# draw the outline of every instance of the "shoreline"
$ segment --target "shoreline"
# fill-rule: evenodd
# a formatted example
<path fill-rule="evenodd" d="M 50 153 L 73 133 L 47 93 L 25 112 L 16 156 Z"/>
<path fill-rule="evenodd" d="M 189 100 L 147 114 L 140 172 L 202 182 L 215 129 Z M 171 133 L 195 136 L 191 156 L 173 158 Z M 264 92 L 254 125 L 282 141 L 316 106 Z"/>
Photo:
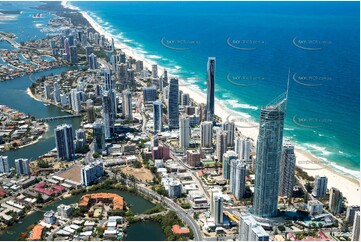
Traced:
<path fill-rule="evenodd" d="M 298 148 L 295 144 L 296 166 L 300 168 L 311 176 L 324 175 L 328 177 L 328 188 L 335 187 L 339 189 L 347 199 L 347 205 L 360 205 L 360 190 L 359 192 L 360 183 L 358 179 L 353 177 L 350 175 L 342 174 L 336 169 L 322 162 L 308 151 Z M 233 120 L 243 120 L 239 122 L 235 121 L 235 125 L 241 133 L 243 135 L 251 138 L 256 145 L 258 134 L 258 123 L 254 122 L 245 121 L 243 116 L 235 111 L 231 110 L 220 103 L 220 101 L 216 99 L 215 106 L 215 114 L 220 117 L 233 117 Z M 105 31 L 87 12 L 76 9 L 72 10 L 78 10 L 94 29 L 95 30 L 109 39 L 114 38 L 115 47 L 122 50 L 128 57 L 130 56 L 137 60 L 142 60 L 145 67 L 151 70 L 151 65 L 157 63 L 146 59 L 143 55 L 136 53 L 137 52 L 124 44 L 119 42 L 115 37 Z M 180 85 L 179 89 L 186 93 L 188 93 L 196 103 L 206 103 L 206 97 L 204 93 L 200 93 L 200 91 L 191 87 L 182 79 L 177 76 L 168 73 L 169 77 L 178 77 L 179 81 Z M 158 71 L 159 75 L 163 74 L 165 68 L 161 66 L 158 66 Z M 73 9 L 67 4 L 69 3 L 63 1 L 62 4 L 65 8 Z"/>

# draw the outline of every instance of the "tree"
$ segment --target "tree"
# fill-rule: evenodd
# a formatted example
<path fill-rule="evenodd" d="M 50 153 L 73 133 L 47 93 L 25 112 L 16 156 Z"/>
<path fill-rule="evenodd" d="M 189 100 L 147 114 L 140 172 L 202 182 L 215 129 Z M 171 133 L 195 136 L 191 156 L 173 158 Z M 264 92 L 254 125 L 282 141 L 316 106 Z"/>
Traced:
<path fill-rule="evenodd" d="M 310 182 L 307 182 L 305 185 L 305 187 L 308 193 L 312 192 L 313 187 Z"/>
<path fill-rule="evenodd" d="M 279 231 L 284 232 L 286 229 L 284 225 L 279 225 L 278 228 Z"/>
<path fill-rule="evenodd" d="M 98 152 L 94 152 L 93 154 L 93 158 L 97 159 L 98 157 L 99 159 L 100 155 Z"/>
<path fill-rule="evenodd" d="M 44 200 L 41 194 L 39 192 L 37 195 L 37 203 L 43 203 L 44 201 Z"/>

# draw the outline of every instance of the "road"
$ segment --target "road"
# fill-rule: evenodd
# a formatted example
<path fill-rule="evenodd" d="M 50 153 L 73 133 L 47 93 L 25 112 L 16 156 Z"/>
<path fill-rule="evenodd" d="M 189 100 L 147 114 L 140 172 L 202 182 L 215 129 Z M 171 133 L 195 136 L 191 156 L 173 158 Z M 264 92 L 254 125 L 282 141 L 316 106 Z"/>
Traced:
<path fill-rule="evenodd" d="M 142 185 L 136 184 L 138 190 L 139 190 L 151 197 L 163 202 L 163 204 L 172 210 L 175 211 L 179 218 L 183 220 L 192 230 L 194 234 L 194 240 L 198 241 L 202 241 L 203 239 L 202 233 L 199 226 L 190 214 L 170 199 L 160 195 L 157 193 L 149 189 Z M 153 136 L 147 131 L 146 126 L 147 120 L 144 112 L 143 112 L 141 96 L 137 102 L 137 110 L 140 111 L 143 120 L 142 127 L 142 131 L 150 138 Z M 198 186 L 202 188 L 205 195 L 209 194 L 204 188 L 201 182 L 198 177 L 193 174 L 191 169 L 183 164 L 183 163 L 179 161 L 177 157 L 173 155 L 180 164 L 190 171 L 193 178 L 199 184 Z M 161 141 L 158 142 L 162 143 Z"/>
<path fill-rule="evenodd" d="M 193 232 L 195 241 L 202 241 L 203 239 L 202 233 L 200 229 L 200 227 L 196 222 L 191 215 L 172 200 L 159 194 L 152 190 L 148 188 L 144 184 L 137 182 L 135 183 L 137 190 L 150 197 L 159 201 L 164 205 L 175 212 L 176 212 L 177 216 L 181 219 L 190 227 Z M 126 184 L 129 186 L 134 186 L 134 183 L 132 181 L 126 180 Z M 122 179 L 120 175 L 118 173 L 116 176 L 117 180 L 118 180 Z"/>
<path fill-rule="evenodd" d="M 198 184 L 197 185 L 201 190 L 202 188 L 203 193 L 209 201 L 210 197 L 209 192 L 207 190 L 204 186 L 202 181 L 201 180 L 195 173 L 195 171 L 194 171 L 179 158 L 175 155 L 172 149 L 170 149 L 170 155 L 173 160 L 175 160 L 182 166 L 190 172 L 193 180 L 194 181 Z"/>

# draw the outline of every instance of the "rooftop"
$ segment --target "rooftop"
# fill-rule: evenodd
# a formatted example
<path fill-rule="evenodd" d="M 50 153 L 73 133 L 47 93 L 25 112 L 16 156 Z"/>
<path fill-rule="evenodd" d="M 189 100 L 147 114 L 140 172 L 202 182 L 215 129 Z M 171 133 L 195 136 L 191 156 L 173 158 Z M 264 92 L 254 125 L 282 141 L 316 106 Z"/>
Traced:
<path fill-rule="evenodd" d="M 79 206 L 84 207 L 88 207 L 90 203 L 97 203 L 98 201 L 107 202 L 106 200 L 111 200 L 111 201 L 113 205 L 113 210 L 123 210 L 124 206 L 124 201 L 122 197 L 116 194 L 108 193 L 97 193 L 93 194 L 87 194 L 82 196 L 79 201 Z"/>
<path fill-rule="evenodd" d="M 176 224 L 177 225 L 173 225 L 172 228 L 172 232 L 175 234 L 189 234 L 190 232 L 189 228 L 183 227 L 180 226 Z"/>

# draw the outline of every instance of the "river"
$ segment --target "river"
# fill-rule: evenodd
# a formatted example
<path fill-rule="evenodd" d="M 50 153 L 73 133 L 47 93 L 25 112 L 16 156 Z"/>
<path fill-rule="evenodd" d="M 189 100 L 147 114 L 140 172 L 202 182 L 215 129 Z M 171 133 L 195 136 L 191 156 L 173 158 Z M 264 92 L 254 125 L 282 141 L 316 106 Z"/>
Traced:
<path fill-rule="evenodd" d="M 11 80 L 0 82 L 0 88 L 1 92 L 0 99 L 0 104 L 6 105 L 21 112 L 32 115 L 37 118 L 51 117 L 65 115 L 68 114 L 57 107 L 52 105 L 46 106 L 43 103 L 33 99 L 26 93 L 27 89 L 32 83 L 28 75 Z M 79 128 L 80 124 L 81 118 L 71 118 L 73 119 L 59 120 L 49 122 L 49 129 L 37 143 L 25 147 L 17 150 L 7 151 L 0 154 L 1 155 L 9 156 L 9 162 L 11 167 L 14 167 L 14 160 L 17 158 L 24 158 L 35 159 L 40 156 L 55 148 L 54 129 L 57 125 L 65 123 L 71 124 L 73 127 L 73 131 Z M 32 79 L 51 74 L 59 74 L 70 69 L 69 67 L 63 67 L 32 74 Z"/>
<path fill-rule="evenodd" d="M 46 106 L 42 103 L 30 97 L 26 92 L 31 83 L 29 76 L 24 76 L 8 81 L 0 82 L 0 88 L 1 92 L 0 99 L 0 104 L 6 105 L 21 112 L 32 115 L 37 118 L 49 117 L 65 115 L 66 113 L 59 108 L 52 105 Z M 14 167 L 14 160 L 17 158 L 23 158 L 36 159 L 37 157 L 46 153 L 55 147 L 54 128 L 60 124 L 67 123 L 72 125 L 74 131 L 79 128 L 80 124 L 81 118 L 71 118 L 73 119 L 60 120 L 49 122 L 49 129 L 37 143 L 19 149 L 0 153 L 0 155 L 4 155 L 9 157 L 10 166 Z M 165 236 L 159 224 L 152 222 L 139 222 L 133 224 L 128 228 L 126 240 L 141 241 L 147 240 L 151 241 L 160 240 L 165 240 Z M 12 241 L 17 240 L 20 234 L 26 231 L 27 227 L 43 218 L 44 212 L 34 212 L 17 223 L 0 233 L 0 241 Z M 113 192 L 123 196 L 126 202 L 131 205 L 131 210 L 136 214 L 141 213 L 154 206 L 153 204 L 142 197 L 128 192 L 113 190 L 107 191 Z M 72 204 L 77 202 L 82 194 L 57 201 L 52 203 L 43 209 L 44 211 L 53 210 L 60 204 Z M 59 74 L 70 69 L 69 67 L 64 67 L 32 74 L 32 79 L 51 74 Z M 101 192 L 107 192 L 103 190 Z"/>
<path fill-rule="evenodd" d="M 73 204 L 78 202 L 80 198 L 83 194 L 78 194 L 78 195 L 58 200 L 50 204 L 42 209 L 42 212 L 38 211 L 31 214 L 27 216 L 18 223 L 17 223 L 0 233 L 0 241 L 12 241 L 17 240 L 21 233 L 25 232 L 28 227 L 42 219 L 44 212 L 52 210 L 56 211 L 58 205 L 63 204 Z M 159 224 L 152 222 L 140 222 L 129 225 L 131 226 L 126 230 L 127 234 L 126 240 L 139 240 L 137 241 L 148 240 L 152 241 L 155 240 L 164 240 L 165 236 Z M 152 203 L 140 196 L 126 191 L 121 191 L 113 189 L 108 190 L 100 190 L 103 192 L 115 193 L 123 197 L 133 212 L 133 213 L 138 214 L 142 213 L 154 206 Z M 148 231 L 154 231 L 154 233 L 143 232 L 143 230 Z M 95 193 L 101 191 L 93 191 L 89 193 Z M 140 230 L 143 233 L 139 233 Z M 144 238 L 144 234 L 146 235 Z"/>

